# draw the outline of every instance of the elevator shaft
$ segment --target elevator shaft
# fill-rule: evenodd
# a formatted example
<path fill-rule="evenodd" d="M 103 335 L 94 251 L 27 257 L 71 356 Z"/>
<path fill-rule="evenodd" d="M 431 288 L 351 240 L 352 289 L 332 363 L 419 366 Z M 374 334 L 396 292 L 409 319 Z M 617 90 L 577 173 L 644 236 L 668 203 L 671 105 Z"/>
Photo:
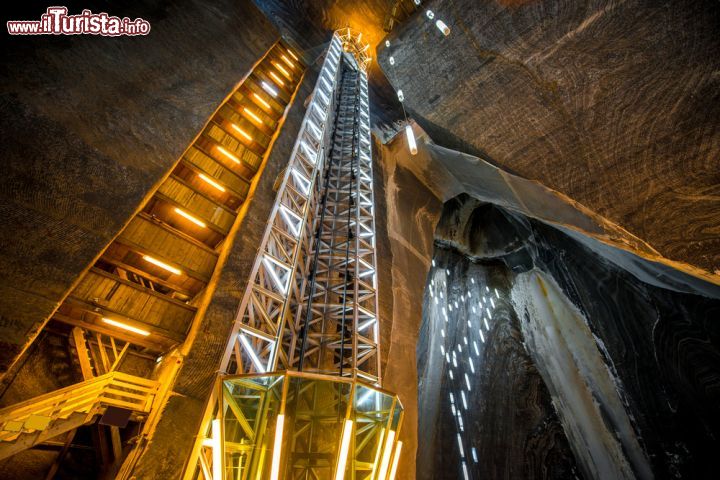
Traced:
<path fill-rule="evenodd" d="M 342 66 L 338 104 L 328 156 L 316 219 L 313 258 L 306 298 L 306 315 L 298 370 L 352 377 L 359 375 L 371 380 L 378 378 L 377 356 L 374 271 L 374 240 L 370 234 L 373 226 L 367 223 L 372 215 L 372 203 L 371 166 L 369 162 L 369 141 L 361 135 L 369 133 L 363 121 L 367 117 L 366 84 L 361 72 L 344 62 Z"/>

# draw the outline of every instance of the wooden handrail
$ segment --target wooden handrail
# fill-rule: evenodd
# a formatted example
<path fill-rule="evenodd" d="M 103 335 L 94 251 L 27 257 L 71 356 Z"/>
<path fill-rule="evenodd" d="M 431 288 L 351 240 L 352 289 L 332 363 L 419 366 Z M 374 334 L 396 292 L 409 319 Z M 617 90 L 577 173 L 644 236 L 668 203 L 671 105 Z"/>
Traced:
<path fill-rule="evenodd" d="M 87 380 L 78 384 L 74 384 L 45 394 L 40 395 L 16 404 L 0 409 L 0 420 L 4 419 L 7 413 L 8 412 L 13 411 L 26 405 L 32 405 L 43 401 L 47 399 L 51 399 L 59 396 L 67 392 L 75 391 L 79 388 L 97 383 L 101 383 L 106 382 L 108 378 L 112 376 L 114 372 L 112 372 Z"/>
<path fill-rule="evenodd" d="M 35 414 L 49 417 L 53 421 L 73 413 L 85 413 L 109 406 L 116 406 L 142 412 L 148 412 L 152 403 L 152 399 L 159 387 L 159 382 L 115 371 L 34 398 L 0 409 L 0 431 L 4 430 L 5 424 L 10 421 L 20 422 L 25 420 L 31 415 Z"/>

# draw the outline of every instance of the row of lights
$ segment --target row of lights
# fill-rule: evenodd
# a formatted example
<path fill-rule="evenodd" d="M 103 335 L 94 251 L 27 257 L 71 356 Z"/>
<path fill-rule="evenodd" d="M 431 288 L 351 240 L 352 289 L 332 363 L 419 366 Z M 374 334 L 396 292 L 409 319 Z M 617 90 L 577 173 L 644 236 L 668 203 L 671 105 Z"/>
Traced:
<path fill-rule="evenodd" d="M 406 123 L 405 131 L 409 150 L 412 155 L 416 155 L 418 151 L 415 137 L 411 126 L 406 118 Z M 445 37 L 450 34 L 450 28 L 440 19 L 435 20 L 435 25 Z M 397 93 L 398 99 L 402 104 L 404 101 L 404 95 L 402 89 L 398 89 Z M 426 12 L 426 17 L 431 20 L 435 19 L 435 15 L 433 11 L 428 9 Z M 390 56 L 389 61 L 391 66 L 395 66 L 395 60 L 393 56 Z M 385 46 L 390 48 L 390 40 L 385 40 Z M 421 4 L 421 0 L 414 0 L 415 5 L 419 6 Z"/>
<path fill-rule="evenodd" d="M 102 317 L 102 321 L 107 324 L 142 336 L 149 336 L 151 332 L 114 319 Z M 181 270 L 149 255 L 143 255 L 143 260 L 160 268 L 174 275 L 183 275 Z M 207 228 L 207 223 L 180 208 L 174 208 L 174 212 L 200 228 Z M 197 177 L 205 183 L 222 193 L 226 192 L 226 188 L 215 179 L 203 173 L 198 173 Z M 237 157 L 222 146 L 216 146 L 217 150 L 224 156 L 237 164 L 241 163 Z M 244 106 L 243 113 L 257 124 L 264 124 L 261 118 Z M 246 132 L 235 124 L 231 124 L 232 129 L 249 142 L 253 141 L 252 137 Z M 293 80 L 290 72 L 277 62 L 270 62 L 273 66 L 290 80 Z M 261 87 L 275 98 L 278 94 L 277 90 L 261 80 Z M 270 104 L 254 92 L 252 97 L 266 109 L 271 110 Z M 295 64 L 282 53 L 280 58 L 293 70 L 297 69 Z M 280 86 L 284 86 L 284 82 L 273 72 L 269 72 L 269 76 Z M 297 61 L 298 57 L 288 48 L 287 53 Z"/>
<path fill-rule="evenodd" d="M 237 164 L 241 163 L 240 159 L 235 155 L 222 146 L 215 147 L 219 153 L 233 162 Z M 235 124 L 231 124 L 231 128 L 248 144 L 253 142 L 252 136 Z M 260 87 L 268 94 L 275 99 L 279 94 L 278 90 L 267 82 L 260 80 Z M 264 123 L 258 115 L 246 107 L 243 107 L 243 114 L 254 123 L 261 125 Z M 257 93 L 253 92 L 251 97 L 255 102 L 266 110 L 272 110 L 271 105 Z M 271 60 L 271 65 L 279 72 L 283 74 L 287 79 L 292 81 L 293 75 L 285 68 L 277 62 Z M 275 72 L 271 71 L 268 74 L 278 86 L 284 87 L 285 83 Z M 281 55 L 281 59 L 293 70 L 297 68 L 295 64 L 289 59 L 285 55 Z M 297 57 L 289 48 L 286 52 L 297 61 Z"/>
<path fill-rule="evenodd" d="M 466 294 L 461 294 L 459 300 L 451 301 L 445 298 L 443 290 L 447 288 L 446 280 L 438 280 L 439 293 L 434 293 L 435 281 L 434 277 L 430 283 L 430 296 L 434 301 L 435 306 L 439 305 L 438 298 L 447 300 L 447 306 L 441 309 L 445 322 L 449 322 L 448 312 L 460 309 L 461 303 L 471 308 L 473 314 L 478 314 L 478 307 L 480 312 L 478 331 L 482 344 L 486 341 L 483 332 L 483 324 L 488 333 L 490 330 L 488 320 L 492 320 L 492 310 L 496 308 L 495 299 L 500 299 L 499 292 L 496 288 L 492 290 L 487 285 L 475 296 L 469 288 Z M 467 372 L 463 372 L 458 378 L 458 382 L 465 382 L 461 387 L 460 394 L 456 395 L 450 392 L 449 399 L 453 416 L 457 421 L 458 430 L 457 435 L 458 446 L 461 458 L 461 467 L 465 480 L 469 480 L 469 475 L 465 450 L 461 433 L 464 432 L 464 426 L 461 409 L 469 411 L 468 398 L 464 391 L 469 392 L 473 389 Z M 466 336 L 451 350 L 447 351 L 441 342 L 440 350 L 444 359 L 448 364 L 448 375 L 452 381 L 456 380 L 453 368 L 458 368 L 458 358 L 463 352 L 464 344 L 469 366 L 472 373 L 476 373 L 475 367 L 471 353 L 474 351 L 475 356 L 480 357 L 480 350 L 477 342 L 472 340 L 473 351 L 470 347 L 470 340 Z M 474 463 L 479 462 L 476 448 L 471 445 L 470 454 Z M 469 329 L 474 327 L 473 322 L 468 318 L 467 323 Z M 441 337 L 446 338 L 445 328 L 441 328 Z M 443 269 L 446 278 L 450 276 L 449 270 Z M 475 277 L 470 277 L 471 283 L 475 285 Z M 436 267 L 434 259 L 431 266 Z M 477 304 L 474 303 L 477 296 Z"/>
<path fill-rule="evenodd" d="M 226 192 L 226 188 L 214 179 L 200 172 L 197 176 L 204 182 L 222 193 Z M 196 225 L 201 228 L 207 228 L 206 223 L 184 211 L 175 207 L 175 212 Z M 241 162 L 239 158 L 222 146 L 218 145 L 216 148 L 218 152 L 235 163 L 240 164 Z M 261 125 L 264 123 L 258 115 L 246 107 L 243 107 L 243 114 L 256 124 Z M 240 127 L 233 123 L 230 127 L 249 143 L 253 141 L 253 137 Z M 271 86 L 264 81 L 261 81 L 261 87 L 269 94 L 273 97 L 277 97 L 278 93 L 276 89 Z M 273 66 L 290 80 L 293 78 L 290 72 L 277 62 L 271 61 Z M 256 93 L 252 94 L 253 99 L 268 110 L 272 109 L 269 103 Z M 282 53 L 280 57 L 292 70 L 296 70 L 296 65 Z M 284 82 L 272 71 L 268 75 L 280 86 L 284 86 Z M 297 56 L 288 48 L 287 53 L 297 61 Z M 166 268 L 169 271 L 175 273 L 174 271 Z"/>

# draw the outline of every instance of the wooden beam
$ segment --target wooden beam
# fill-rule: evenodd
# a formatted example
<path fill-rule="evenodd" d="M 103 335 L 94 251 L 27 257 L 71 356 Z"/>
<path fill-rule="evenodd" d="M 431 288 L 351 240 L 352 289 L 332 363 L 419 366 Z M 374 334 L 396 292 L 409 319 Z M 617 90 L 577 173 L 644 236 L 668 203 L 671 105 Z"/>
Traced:
<path fill-rule="evenodd" d="M 172 298 L 131 281 L 123 279 L 116 275 L 95 267 L 92 267 L 91 273 L 105 278 L 110 279 L 134 289 L 152 296 L 154 296 L 180 307 L 195 312 L 196 308 L 176 299 Z"/>
<path fill-rule="evenodd" d="M 202 173 L 212 178 L 216 176 L 211 173 L 206 171 L 189 160 L 183 157 L 182 162 L 183 166 L 193 171 L 197 174 Z M 246 194 L 245 196 L 225 182 L 223 182 L 223 186 L 230 195 L 240 200 L 241 204 L 246 198 Z M 208 156 L 208 158 L 219 165 L 225 171 L 237 178 L 239 181 L 250 184 L 248 181 L 231 170 L 218 162 L 211 157 Z"/>
<path fill-rule="evenodd" d="M 119 365 L 128 349 L 130 342 L 126 342 L 124 346 L 119 355 L 116 354 L 115 360 L 114 361 L 111 367 L 110 371 L 115 371 L 119 366 Z"/>
<path fill-rule="evenodd" d="M 175 292 L 185 295 L 191 298 L 195 296 L 195 294 L 161 278 L 126 263 L 114 257 L 104 256 L 102 260 L 115 266 L 143 277 L 157 284 L 161 285 L 174 291 Z"/>
<path fill-rule="evenodd" d="M 45 480 L 53 480 L 61 464 L 64 459 L 75 436 L 77 429 L 71 429 L 67 434 L 62 448 L 45 476 Z"/>
<path fill-rule="evenodd" d="M 110 432 L 111 446 L 114 459 L 114 464 L 119 466 L 122 462 L 123 456 L 122 443 L 119 431 L 119 427 L 113 426 L 109 427 Z"/>
<path fill-rule="evenodd" d="M 75 326 L 72 330 L 72 334 L 77 352 L 83 378 L 85 380 L 91 379 L 95 376 L 93 370 L 83 330 L 79 326 Z"/>
<path fill-rule="evenodd" d="M 102 364 L 103 364 L 104 372 L 102 373 L 107 373 L 111 370 L 110 365 L 109 359 L 106 351 L 105 346 L 102 341 L 100 333 L 95 333 L 98 345 L 98 348 Z"/>

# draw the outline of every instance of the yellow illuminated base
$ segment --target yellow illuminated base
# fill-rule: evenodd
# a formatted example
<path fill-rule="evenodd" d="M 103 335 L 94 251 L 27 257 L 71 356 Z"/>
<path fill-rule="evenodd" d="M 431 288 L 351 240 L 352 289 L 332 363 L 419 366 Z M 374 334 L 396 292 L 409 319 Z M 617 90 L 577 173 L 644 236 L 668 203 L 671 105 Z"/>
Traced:
<path fill-rule="evenodd" d="M 403 416 L 403 408 L 397 396 L 360 382 L 333 376 L 293 372 L 271 374 L 223 376 L 219 382 L 218 409 L 207 438 L 203 442 L 195 478 L 239 480 L 314 479 L 342 480 L 349 479 L 385 480 L 394 478 L 402 444 L 398 439 Z"/>

